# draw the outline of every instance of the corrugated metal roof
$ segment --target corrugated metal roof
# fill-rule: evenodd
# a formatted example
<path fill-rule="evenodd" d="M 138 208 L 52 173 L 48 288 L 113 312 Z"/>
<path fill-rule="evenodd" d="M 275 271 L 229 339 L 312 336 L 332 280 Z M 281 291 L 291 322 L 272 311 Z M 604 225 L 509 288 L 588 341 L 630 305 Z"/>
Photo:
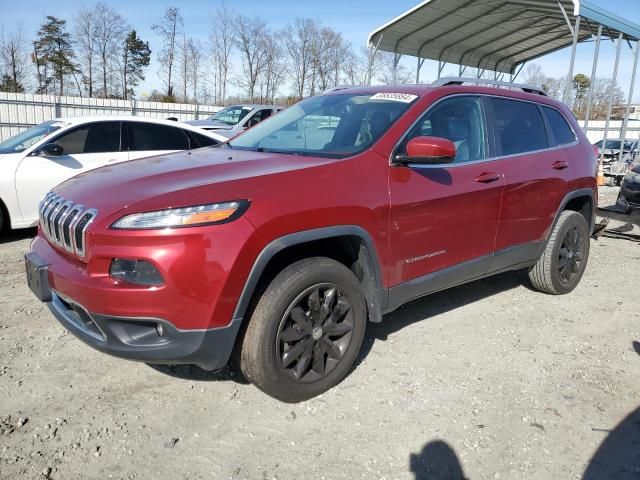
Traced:
<path fill-rule="evenodd" d="M 583 17 L 579 33 L 579 41 L 588 40 L 596 33 L 598 23 L 604 25 L 604 35 L 617 36 L 622 32 L 626 38 L 635 40 L 640 38 L 640 26 L 635 24 L 582 0 L 425 0 L 417 6 L 377 29 L 369 37 L 369 44 L 377 45 L 380 50 L 500 72 L 513 73 L 518 65 L 530 60 L 570 46 L 574 39 L 559 4 L 563 5 L 570 21 L 574 23 L 577 15 Z"/>

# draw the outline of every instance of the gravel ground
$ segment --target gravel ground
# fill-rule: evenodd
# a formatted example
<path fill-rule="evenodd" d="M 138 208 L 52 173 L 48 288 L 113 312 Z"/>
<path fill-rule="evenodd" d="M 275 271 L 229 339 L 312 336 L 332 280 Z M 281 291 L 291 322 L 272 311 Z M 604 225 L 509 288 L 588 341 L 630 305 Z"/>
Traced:
<path fill-rule="evenodd" d="M 358 366 L 340 385 L 316 399 L 296 405 L 283 404 L 236 380 L 232 372 L 206 373 L 185 367 L 164 371 L 97 353 L 67 333 L 25 287 L 22 255 L 28 248 L 31 230 L 0 240 L 0 478 L 113 479 L 446 479 L 637 479 L 640 474 L 640 360 L 633 341 L 640 340 L 640 300 L 637 293 L 640 244 L 606 237 L 592 243 L 590 263 L 581 285 L 570 295 L 558 298 L 530 291 L 522 274 L 512 273 L 456 288 L 410 304 L 369 328 Z"/>

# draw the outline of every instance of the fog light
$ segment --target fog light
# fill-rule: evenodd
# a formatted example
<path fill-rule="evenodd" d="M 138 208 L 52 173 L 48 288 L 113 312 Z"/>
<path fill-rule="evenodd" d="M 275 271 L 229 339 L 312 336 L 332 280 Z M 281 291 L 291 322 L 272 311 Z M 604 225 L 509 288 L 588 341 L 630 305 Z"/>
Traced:
<path fill-rule="evenodd" d="M 147 261 L 141 260 L 113 259 L 110 268 L 110 275 L 114 280 L 123 281 L 136 284 L 148 286 L 155 286 L 162 285 L 164 281 L 163 277 L 153 264 Z"/>

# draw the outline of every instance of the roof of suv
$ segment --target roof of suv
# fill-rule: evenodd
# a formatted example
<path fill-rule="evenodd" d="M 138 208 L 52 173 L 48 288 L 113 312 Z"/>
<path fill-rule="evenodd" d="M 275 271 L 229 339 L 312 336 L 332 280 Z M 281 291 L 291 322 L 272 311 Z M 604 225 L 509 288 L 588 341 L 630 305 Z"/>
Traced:
<path fill-rule="evenodd" d="M 327 95 L 336 95 L 343 94 L 347 92 L 352 93 L 372 94 L 377 93 L 402 93 L 423 96 L 433 91 L 445 89 L 453 93 L 466 93 L 487 94 L 507 96 L 550 104 L 560 104 L 562 103 L 550 97 L 537 93 L 531 93 L 522 89 L 523 87 L 528 88 L 528 86 L 503 83 L 500 87 L 496 86 L 485 86 L 477 84 L 470 85 L 462 84 L 433 85 L 429 84 L 387 85 L 360 86 L 348 87 L 338 87 L 323 93 Z"/>

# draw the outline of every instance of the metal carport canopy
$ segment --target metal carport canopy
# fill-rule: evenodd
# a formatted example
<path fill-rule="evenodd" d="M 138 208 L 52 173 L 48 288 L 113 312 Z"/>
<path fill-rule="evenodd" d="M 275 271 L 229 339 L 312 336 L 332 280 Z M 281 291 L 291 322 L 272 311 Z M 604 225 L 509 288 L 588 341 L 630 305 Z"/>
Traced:
<path fill-rule="evenodd" d="M 625 40 L 640 40 L 640 26 L 583 0 L 425 0 L 415 7 L 374 31 L 369 37 L 369 44 L 377 49 L 415 57 L 492 71 L 513 74 L 518 66 L 528 61 L 572 45 L 574 40 L 573 27 L 578 24 L 577 41 L 581 42 L 595 37 L 598 26 L 602 25 L 604 34 L 612 39 L 622 35 Z M 575 21 L 579 15 L 583 22 Z"/>

